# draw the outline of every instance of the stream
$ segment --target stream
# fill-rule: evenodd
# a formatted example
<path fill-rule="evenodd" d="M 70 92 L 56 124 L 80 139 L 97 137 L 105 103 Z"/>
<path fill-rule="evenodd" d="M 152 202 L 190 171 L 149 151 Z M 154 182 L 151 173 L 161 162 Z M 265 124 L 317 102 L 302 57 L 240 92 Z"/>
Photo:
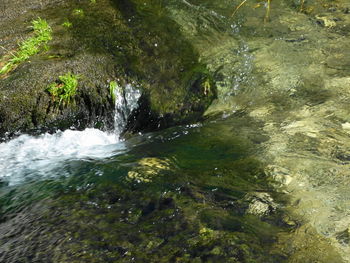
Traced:
<path fill-rule="evenodd" d="M 350 27 L 349 2 L 340 0 L 328 5 L 310 5 L 310 11 L 299 12 L 294 1 L 271 1 L 270 22 L 264 23 L 266 8 L 261 3 L 248 3 L 231 15 L 240 1 L 172 0 L 159 2 L 199 52 L 200 58 L 216 75 L 218 97 L 206 112 L 202 121 L 185 125 L 180 125 L 155 132 L 141 133 L 124 138 L 122 134 L 128 115 L 138 107 L 140 92 L 127 83 L 124 89 L 115 89 L 114 130 L 108 132 L 90 128 L 80 131 L 73 129 L 35 136 L 24 134 L 0 144 L 0 262 L 254 262 L 297 263 L 320 262 L 335 263 L 350 262 L 350 114 L 349 110 L 350 60 Z"/>

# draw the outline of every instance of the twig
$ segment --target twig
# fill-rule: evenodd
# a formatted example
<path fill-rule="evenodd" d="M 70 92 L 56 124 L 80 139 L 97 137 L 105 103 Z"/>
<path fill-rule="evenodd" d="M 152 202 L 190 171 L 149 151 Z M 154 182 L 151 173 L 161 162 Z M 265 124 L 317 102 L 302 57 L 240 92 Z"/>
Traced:
<path fill-rule="evenodd" d="M 265 13 L 264 23 L 268 22 L 270 15 L 270 8 L 271 0 L 267 0 L 266 15 Z"/>
<path fill-rule="evenodd" d="M 243 0 L 236 8 L 232 14 L 231 17 L 233 17 L 238 10 L 239 9 L 247 2 L 247 0 Z"/>

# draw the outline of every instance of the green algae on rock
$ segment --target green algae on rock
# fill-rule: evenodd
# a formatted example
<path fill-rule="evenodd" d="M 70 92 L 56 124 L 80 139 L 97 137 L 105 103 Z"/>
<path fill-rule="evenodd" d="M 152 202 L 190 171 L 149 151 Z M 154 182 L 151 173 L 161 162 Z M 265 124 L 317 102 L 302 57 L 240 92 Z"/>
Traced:
<path fill-rule="evenodd" d="M 34 36 L 27 39 L 20 43 L 18 51 L 17 50 L 7 62 L 5 57 L 4 61 L 5 65 L 0 69 L 0 76 L 7 73 L 12 70 L 20 63 L 25 61 L 42 50 L 48 49 L 46 45 L 52 38 L 52 28 L 48 25 L 47 21 L 40 18 L 37 19 L 32 21 L 32 27 Z M 1 61 L 0 64 L 1 66 Z"/>

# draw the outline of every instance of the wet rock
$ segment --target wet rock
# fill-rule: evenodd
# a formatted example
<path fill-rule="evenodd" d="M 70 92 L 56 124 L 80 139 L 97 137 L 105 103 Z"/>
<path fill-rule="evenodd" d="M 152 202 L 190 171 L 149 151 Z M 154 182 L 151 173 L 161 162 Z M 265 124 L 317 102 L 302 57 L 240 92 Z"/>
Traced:
<path fill-rule="evenodd" d="M 113 125 L 112 119 L 114 107 L 109 98 L 108 90 L 106 85 L 99 76 L 107 80 L 111 76 L 108 71 L 101 71 L 94 65 L 97 63 L 105 63 L 110 65 L 111 61 L 105 56 L 96 56 L 84 54 L 69 60 L 51 61 L 43 61 L 37 60 L 19 67 L 8 77 L 0 81 L 2 85 L 0 92 L 0 113 L 2 121 L 0 125 L 0 133 L 23 131 L 41 132 L 45 130 L 67 129 L 73 126 L 79 129 L 89 126 L 103 126 L 110 129 Z M 56 105 L 46 90 L 49 84 L 68 71 L 73 72 L 82 77 L 78 84 L 77 94 L 72 103 L 64 107 Z"/>
<path fill-rule="evenodd" d="M 249 201 L 249 205 L 247 210 L 246 213 L 256 215 L 261 217 L 266 216 L 276 211 L 277 206 L 272 197 L 267 193 L 262 193 L 256 192 L 258 193 L 253 193 L 248 195 L 246 198 L 247 201 Z"/>
<path fill-rule="evenodd" d="M 210 73 L 203 64 L 198 61 L 199 57 L 192 45 L 181 34 L 179 25 L 169 18 L 160 6 L 150 1 L 146 9 L 141 1 L 99 1 L 99 5 L 47 0 L 38 5 L 16 5 L 16 2 L 7 2 L 5 16 L 1 23 L 0 37 L 3 41 L 4 50 L 15 50 L 18 35 L 25 39 L 31 34 L 26 28 L 29 19 L 39 15 L 46 19 L 53 30 L 53 40 L 48 43 L 49 51 L 37 54 L 0 79 L 0 136 L 9 131 L 10 136 L 17 132 L 39 132 L 58 129 L 94 127 L 109 129 L 113 127 L 113 101 L 110 95 L 108 83 L 116 80 L 120 86 L 131 84 L 142 90 L 143 96 L 138 109 L 134 112 L 128 122 L 127 130 L 132 133 L 140 131 L 157 129 L 180 123 L 190 122 L 198 119 L 216 96 L 216 88 Z M 48 85 L 68 72 L 81 76 L 73 104 L 58 107 L 46 91 Z M 75 15 L 74 10 L 80 10 L 85 15 Z M 10 52 L 4 53 L 2 49 L 3 61 Z M 24 13 L 24 16 L 15 16 L 19 11 Z M 15 31 L 10 29 L 14 23 L 17 27 Z M 148 17 L 149 12 L 154 14 Z M 65 26 L 69 21 L 69 27 Z"/>
<path fill-rule="evenodd" d="M 283 167 L 278 166 L 274 165 L 270 165 L 266 167 L 265 172 L 270 176 L 278 183 L 282 185 L 287 185 L 291 183 L 292 179 L 291 175 L 289 170 Z"/>
<path fill-rule="evenodd" d="M 336 21 L 338 19 L 331 17 L 324 16 L 318 15 L 315 16 L 317 23 L 318 23 L 324 27 L 328 28 L 332 28 L 336 27 L 337 24 Z"/>
<path fill-rule="evenodd" d="M 162 171 L 163 173 L 170 170 L 171 166 L 169 160 L 165 159 L 164 160 L 157 158 L 143 158 L 138 162 L 138 166 L 134 167 L 135 168 L 129 171 L 127 176 L 127 180 L 133 181 L 139 183 L 149 183 L 153 181 L 155 179 L 160 176 L 162 176 Z"/>
<path fill-rule="evenodd" d="M 350 228 L 348 228 L 343 231 L 336 234 L 336 237 L 339 242 L 345 245 L 349 245 L 350 243 Z"/>

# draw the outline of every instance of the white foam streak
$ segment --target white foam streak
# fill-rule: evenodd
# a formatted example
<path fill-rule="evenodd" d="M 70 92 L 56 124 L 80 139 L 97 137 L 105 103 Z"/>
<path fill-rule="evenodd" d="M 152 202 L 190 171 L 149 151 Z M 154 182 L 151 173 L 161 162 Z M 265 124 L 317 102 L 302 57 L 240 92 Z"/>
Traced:
<path fill-rule="evenodd" d="M 86 129 L 82 131 L 67 130 L 63 132 L 58 132 L 54 134 L 44 134 L 36 137 L 27 135 L 22 135 L 17 138 L 5 143 L 0 143 L 0 177 L 10 178 L 10 184 L 14 184 L 22 180 L 26 177 L 33 175 L 38 176 L 51 176 L 49 172 L 60 167 L 66 161 L 74 160 L 95 159 L 107 158 L 114 155 L 118 151 L 122 150 L 124 146 L 119 141 L 117 134 L 109 134 L 96 129 Z"/>

